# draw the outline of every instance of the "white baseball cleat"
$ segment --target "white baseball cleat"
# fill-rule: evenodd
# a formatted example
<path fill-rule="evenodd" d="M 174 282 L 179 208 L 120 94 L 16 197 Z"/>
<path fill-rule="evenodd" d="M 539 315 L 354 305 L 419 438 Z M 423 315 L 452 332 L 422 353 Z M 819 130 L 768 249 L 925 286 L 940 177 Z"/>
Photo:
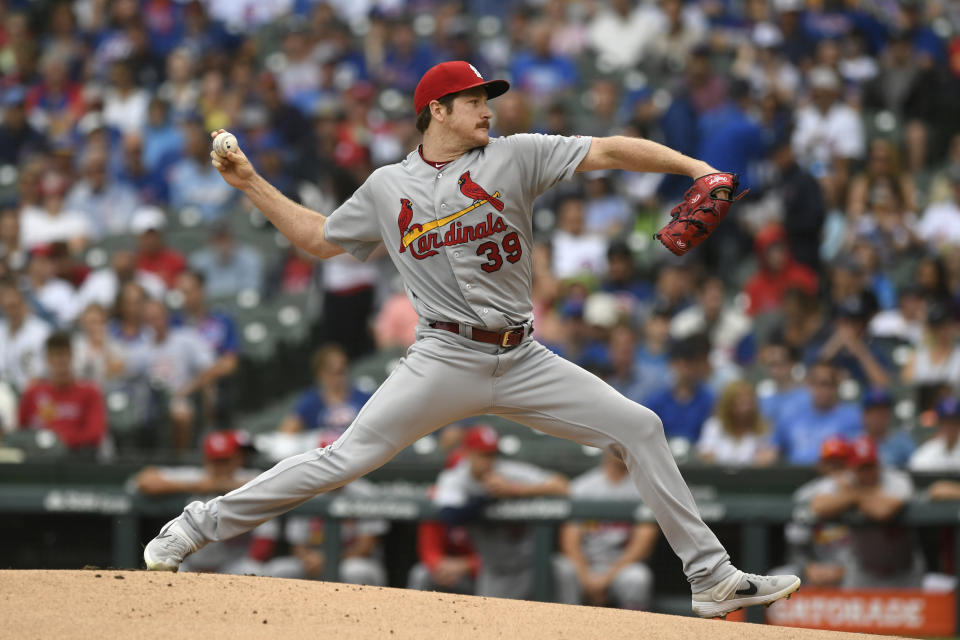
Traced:
<path fill-rule="evenodd" d="M 753 605 L 768 605 L 782 598 L 786 598 L 799 589 L 801 582 L 800 578 L 790 575 L 766 576 L 746 573 L 738 571 L 709 590 L 692 595 L 692 609 L 698 616 L 706 618 L 723 617 L 732 612 Z"/>
<path fill-rule="evenodd" d="M 156 537 L 148 543 L 144 550 L 143 556 L 147 569 L 151 571 L 167 571 L 176 572 L 184 558 L 198 549 L 185 533 L 178 517 L 167 523 Z"/>

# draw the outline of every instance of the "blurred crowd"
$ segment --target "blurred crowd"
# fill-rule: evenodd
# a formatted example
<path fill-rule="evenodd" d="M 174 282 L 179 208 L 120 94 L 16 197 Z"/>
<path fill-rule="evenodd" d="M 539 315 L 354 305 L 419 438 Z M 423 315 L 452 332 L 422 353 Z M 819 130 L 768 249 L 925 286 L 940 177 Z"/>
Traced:
<path fill-rule="evenodd" d="M 103 447 L 112 432 L 102 407 L 104 395 L 122 388 L 142 420 L 157 426 L 143 445 L 197 450 L 201 424 L 225 426 L 231 409 L 230 382 L 241 365 L 244 345 L 226 302 L 244 294 L 321 294 L 323 306 L 316 335 L 343 348 L 317 357 L 330 370 L 412 342 L 415 317 L 387 266 L 340 256 L 320 266 L 288 246 L 268 251 L 236 234 L 252 207 L 209 166 L 209 131 L 229 127 L 261 173 L 287 195 L 319 211 L 330 213 L 378 166 L 398 160 L 417 144 L 411 93 L 423 72 L 439 60 L 467 59 L 487 77 L 509 78 L 513 90 L 494 101 L 494 134 L 632 135 L 651 138 L 739 175 L 748 193 L 708 243 L 679 260 L 650 241 L 690 179 L 614 172 L 583 174 L 535 203 L 535 299 L 537 339 L 660 414 L 677 457 L 727 465 L 816 464 L 822 443 L 833 436 L 872 438 L 884 463 L 901 467 L 923 456 L 915 448 L 936 434 L 943 417 L 937 410 L 960 386 L 957 304 L 960 288 L 960 70 L 960 12 L 954 2 L 905 0 L 517 0 L 510 2 L 400 0 L 83 0 L 40 3 L 4 0 L 0 4 L 0 422 L 5 432 L 44 427 L 75 449 Z M 283 430 L 303 429 L 329 418 L 339 425 L 364 395 L 318 377 L 318 387 L 292 408 Z M 954 436 L 939 454 L 956 468 L 960 459 Z"/>

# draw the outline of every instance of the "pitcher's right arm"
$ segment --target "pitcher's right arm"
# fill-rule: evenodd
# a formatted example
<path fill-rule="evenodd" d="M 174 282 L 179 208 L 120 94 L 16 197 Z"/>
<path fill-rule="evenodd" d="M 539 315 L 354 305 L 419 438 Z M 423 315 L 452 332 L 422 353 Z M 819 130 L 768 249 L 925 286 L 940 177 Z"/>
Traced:
<path fill-rule="evenodd" d="M 289 199 L 257 173 L 243 152 L 239 148 L 222 157 L 211 150 L 211 162 L 227 183 L 244 192 L 257 208 L 273 223 L 275 227 L 297 247 L 322 259 L 345 253 L 341 247 L 327 240 L 325 230 L 326 216 L 302 206 Z M 211 132 L 211 138 L 224 130 Z"/>

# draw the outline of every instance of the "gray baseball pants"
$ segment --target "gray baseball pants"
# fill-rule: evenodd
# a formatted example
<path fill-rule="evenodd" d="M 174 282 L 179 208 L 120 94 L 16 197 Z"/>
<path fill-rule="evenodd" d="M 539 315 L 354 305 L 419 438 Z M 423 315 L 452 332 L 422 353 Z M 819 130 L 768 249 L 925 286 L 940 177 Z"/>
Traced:
<path fill-rule="evenodd" d="M 446 425 L 476 415 L 497 414 L 541 432 L 621 454 L 646 506 L 651 509 L 672 549 L 679 557 L 693 593 L 707 590 L 736 571 L 722 545 L 701 518 L 693 498 L 676 465 L 665 439 L 662 422 L 654 412 L 624 397 L 600 379 L 556 355 L 532 339 L 510 350 L 476 342 L 447 331 L 420 327 L 419 337 L 393 372 L 362 409 L 352 424 L 333 445 L 287 458 L 242 487 L 205 503 L 196 500 L 185 508 L 182 523 L 195 544 L 201 545 L 234 537 L 292 509 L 320 493 L 336 489 L 377 468 L 416 440 Z"/>

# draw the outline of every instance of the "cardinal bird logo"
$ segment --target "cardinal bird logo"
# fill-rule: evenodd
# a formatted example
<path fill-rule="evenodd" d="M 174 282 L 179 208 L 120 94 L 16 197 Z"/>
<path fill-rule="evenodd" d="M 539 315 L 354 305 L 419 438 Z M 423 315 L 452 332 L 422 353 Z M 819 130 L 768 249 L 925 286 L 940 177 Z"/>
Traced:
<path fill-rule="evenodd" d="M 497 211 L 503 211 L 504 207 L 504 203 L 497 198 L 488 194 L 486 190 L 471 179 L 470 171 L 467 171 L 460 176 L 458 182 L 462 193 L 473 200 L 474 202 L 485 201 L 489 202 Z"/>
<path fill-rule="evenodd" d="M 400 198 L 401 208 L 398 217 L 398 225 L 401 237 L 402 238 L 410 225 L 413 215 L 413 206 L 411 200 L 404 198 Z M 401 246 L 401 253 L 405 247 Z"/>

